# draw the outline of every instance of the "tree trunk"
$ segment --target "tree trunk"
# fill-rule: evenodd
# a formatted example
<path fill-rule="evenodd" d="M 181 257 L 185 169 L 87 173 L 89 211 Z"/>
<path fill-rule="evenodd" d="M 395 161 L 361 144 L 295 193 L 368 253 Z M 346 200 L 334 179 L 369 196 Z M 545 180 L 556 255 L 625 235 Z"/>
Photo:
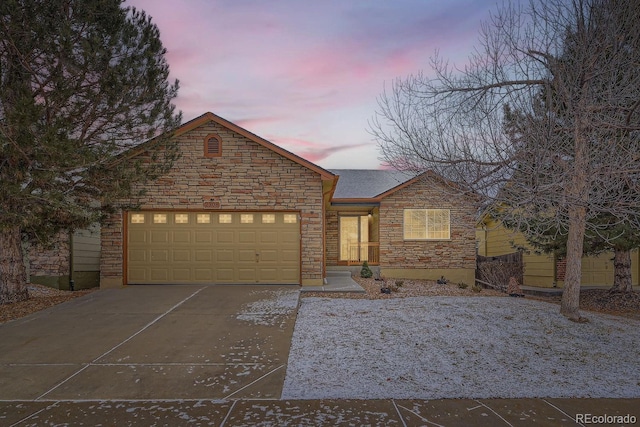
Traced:
<path fill-rule="evenodd" d="M 581 267 L 586 220 L 586 209 L 582 207 L 572 207 L 569 211 L 569 216 L 570 224 L 568 233 L 566 263 L 566 269 L 565 280 L 561 303 L 561 314 L 573 321 L 584 321 L 579 312 L 579 303 L 581 280 Z"/>
<path fill-rule="evenodd" d="M 631 251 L 622 249 L 614 248 L 614 282 L 610 292 L 631 292 L 632 290 L 631 256 Z"/>
<path fill-rule="evenodd" d="M 580 316 L 579 306 L 581 279 L 581 268 L 586 222 L 588 195 L 588 171 L 589 161 L 588 144 L 585 135 L 585 126 L 583 117 L 579 117 L 574 132 L 574 163 L 569 184 L 566 193 L 566 197 L 569 202 L 568 211 L 568 227 L 565 283 L 561 303 L 560 313 L 572 321 L 582 322 L 587 320 Z M 579 112 L 586 111 L 582 108 L 578 108 Z"/>
<path fill-rule="evenodd" d="M 21 301 L 28 299 L 28 292 L 26 286 L 26 270 L 24 265 L 21 238 L 21 232 L 19 226 L 6 229 L 0 229 L 0 305 Z"/>

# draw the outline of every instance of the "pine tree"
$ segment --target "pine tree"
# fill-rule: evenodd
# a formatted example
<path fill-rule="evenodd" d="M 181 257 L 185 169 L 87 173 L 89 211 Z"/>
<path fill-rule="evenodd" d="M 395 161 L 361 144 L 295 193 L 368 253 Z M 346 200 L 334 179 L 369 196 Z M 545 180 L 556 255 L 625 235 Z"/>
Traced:
<path fill-rule="evenodd" d="M 156 176 L 171 165 L 177 151 L 169 140 L 170 132 L 182 120 L 171 103 L 177 94 L 178 82 L 169 83 L 169 70 L 158 29 L 144 12 L 122 6 L 121 0 L 70 0 L 65 2 L 42 0 L 3 0 L 0 4 L 0 304 L 27 298 L 25 271 L 20 241 L 25 238 L 45 241 L 61 230 L 74 230 L 98 221 L 113 200 L 132 194 L 132 184 Z M 121 154 L 131 146 L 153 137 L 162 154 L 151 163 L 133 163 Z"/>

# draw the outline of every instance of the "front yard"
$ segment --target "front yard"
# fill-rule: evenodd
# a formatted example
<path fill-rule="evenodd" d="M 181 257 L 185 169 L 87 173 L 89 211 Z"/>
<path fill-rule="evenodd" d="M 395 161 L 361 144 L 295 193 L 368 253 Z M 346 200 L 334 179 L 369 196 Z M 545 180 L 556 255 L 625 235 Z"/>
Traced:
<path fill-rule="evenodd" d="M 591 322 L 584 324 L 573 323 L 561 316 L 556 305 L 525 298 L 485 297 L 413 297 L 382 300 L 327 298 L 302 298 L 292 342 L 282 399 L 350 398 L 358 399 L 399 398 L 435 399 L 440 398 L 595 397 L 640 397 L 640 360 L 637 356 L 640 345 L 640 321 L 593 313 L 587 314 Z"/>

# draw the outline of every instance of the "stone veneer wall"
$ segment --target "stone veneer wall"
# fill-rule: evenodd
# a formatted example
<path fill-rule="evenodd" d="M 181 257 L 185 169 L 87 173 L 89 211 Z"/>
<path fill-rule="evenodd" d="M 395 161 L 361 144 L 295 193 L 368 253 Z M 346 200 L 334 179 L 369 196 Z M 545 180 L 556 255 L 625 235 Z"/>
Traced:
<path fill-rule="evenodd" d="M 301 218 L 301 268 L 302 284 L 322 284 L 323 247 L 322 184 L 320 175 L 214 122 L 209 122 L 178 137 L 181 155 L 169 173 L 145 186 L 146 194 L 134 202 L 139 203 L 140 209 L 191 210 L 260 210 L 299 211 Z M 112 216 L 104 225 L 102 231 L 101 285 L 106 287 L 123 285 L 123 212 Z M 213 132 L 222 138 L 222 157 L 204 157 L 204 138 Z"/>
<path fill-rule="evenodd" d="M 33 244 L 29 246 L 28 255 L 28 272 L 31 282 L 45 284 L 57 288 L 64 286 L 68 287 L 69 269 L 70 258 L 69 237 L 68 232 L 61 232 L 52 239 L 52 246 L 44 246 Z"/>
<path fill-rule="evenodd" d="M 338 212 L 333 210 L 326 210 L 326 262 L 328 266 L 333 266 L 338 265 L 339 247 L 339 225 Z"/>
<path fill-rule="evenodd" d="M 451 279 L 468 281 L 472 284 L 476 256 L 475 249 L 474 206 L 464 198 L 456 198 L 446 193 L 436 184 L 430 181 L 418 181 L 398 191 L 383 199 L 380 206 L 380 255 L 382 272 L 394 270 L 394 276 L 401 274 L 397 269 L 425 269 L 424 278 L 434 278 L 429 275 L 429 270 L 438 275 L 442 274 Z M 408 208 L 423 209 L 450 209 L 451 240 L 415 241 L 405 241 L 403 237 L 403 210 Z M 407 272 L 407 277 L 417 277 L 415 273 Z M 451 277 L 446 276 L 448 270 Z"/>

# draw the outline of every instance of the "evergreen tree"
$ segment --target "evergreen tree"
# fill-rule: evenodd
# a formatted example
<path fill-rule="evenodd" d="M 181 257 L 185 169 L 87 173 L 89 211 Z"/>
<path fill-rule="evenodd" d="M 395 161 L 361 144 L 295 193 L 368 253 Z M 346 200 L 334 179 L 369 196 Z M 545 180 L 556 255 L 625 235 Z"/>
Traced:
<path fill-rule="evenodd" d="M 0 304 L 27 298 L 26 277 L 21 247 L 23 237 L 43 242 L 61 230 L 75 230 L 100 220 L 104 211 L 114 200 L 132 194 L 132 184 L 156 176 L 170 166 L 178 152 L 169 139 L 170 131 L 181 122 L 171 102 L 177 94 L 178 82 L 171 83 L 158 28 L 145 13 L 123 6 L 121 0 L 3 0 L 0 4 Z M 122 155 L 129 147 L 153 137 L 161 153 L 153 163 L 134 163 Z"/>

